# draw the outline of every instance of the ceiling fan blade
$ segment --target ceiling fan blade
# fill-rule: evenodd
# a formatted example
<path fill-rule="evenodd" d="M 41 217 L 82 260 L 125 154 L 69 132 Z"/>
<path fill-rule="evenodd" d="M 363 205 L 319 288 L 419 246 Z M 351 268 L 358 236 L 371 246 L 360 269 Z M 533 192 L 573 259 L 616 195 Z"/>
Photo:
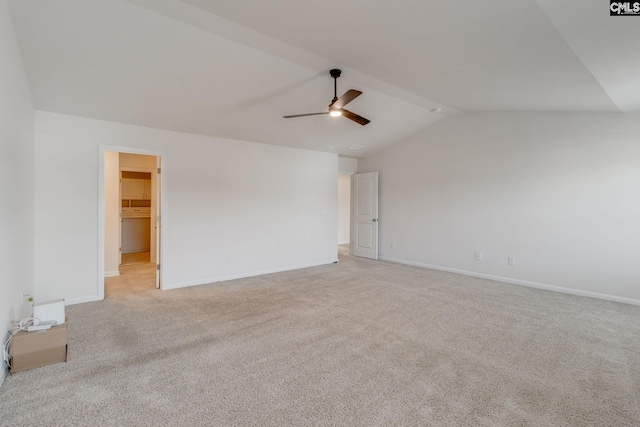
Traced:
<path fill-rule="evenodd" d="M 341 109 L 350 102 L 357 97 L 362 94 L 362 92 L 357 90 L 353 89 L 349 90 L 329 106 L 332 107 L 330 108 Z"/>
<path fill-rule="evenodd" d="M 319 113 L 311 113 L 305 114 L 293 115 L 283 116 L 283 118 L 294 118 L 301 117 L 318 115 L 322 115 L 329 114 L 329 112 L 323 112 Z"/>
<path fill-rule="evenodd" d="M 342 109 L 342 114 L 344 117 L 349 119 L 363 126 L 371 122 L 369 120 L 345 109 Z"/>

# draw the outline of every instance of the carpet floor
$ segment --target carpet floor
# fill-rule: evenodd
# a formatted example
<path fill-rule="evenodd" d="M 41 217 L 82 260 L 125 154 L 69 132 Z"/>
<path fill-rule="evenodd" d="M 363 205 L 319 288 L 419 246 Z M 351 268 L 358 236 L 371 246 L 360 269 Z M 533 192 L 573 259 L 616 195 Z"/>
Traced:
<path fill-rule="evenodd" d="M 69 307 L 70 339 L 68 362 L 10 375 L 0 389 L 0 425 L 7 426 L 235 426 L 331 426 L 640 426 L 640 307 L 526 288 L 443 272 L 341 255 L 340 264 L 336 264 L 163 292 L 152 290 Z"/>

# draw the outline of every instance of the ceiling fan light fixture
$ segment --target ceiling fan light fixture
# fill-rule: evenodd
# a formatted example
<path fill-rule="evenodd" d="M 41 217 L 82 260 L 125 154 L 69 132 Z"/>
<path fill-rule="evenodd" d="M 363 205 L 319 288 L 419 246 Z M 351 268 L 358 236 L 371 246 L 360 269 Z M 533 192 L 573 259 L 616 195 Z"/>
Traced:
<path fill-rule="evenodd" d="M 341 70 L 337 69 L 333 69 L 329 71 L 331 76 L 334 80 L 334 96 L 328 107 L 328 111 L 320 113 L 313 113 L 292 115 L 282 116 L 286 119 L 319 115 L 329 115 L 333 117 L 337 117 L 342 116 L 356 123 L 364 126 L 371 121 L 342 107 L 346 105 L 362 94 L 360 90 L 351 89 L 346 92 L 340 97 L 337 96 L 337 78 L 340 77 Z"/>

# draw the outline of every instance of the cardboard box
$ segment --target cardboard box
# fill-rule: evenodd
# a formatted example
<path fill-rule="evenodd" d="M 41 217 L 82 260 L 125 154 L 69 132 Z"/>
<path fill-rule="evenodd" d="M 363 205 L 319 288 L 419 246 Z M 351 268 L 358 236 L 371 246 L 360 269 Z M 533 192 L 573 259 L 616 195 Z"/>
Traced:
<path fill-rule="evenodd" d="M 47 330 L 30 332 L 25 331 L 21 331 L 14 335 L 9 346 L 9 353 L 11 360 L 11 374 L 30 369 L 60 362 L 66 362 L 67 358 L 68 342 L 68 322 L 61 325 L 54 326 Z"/>

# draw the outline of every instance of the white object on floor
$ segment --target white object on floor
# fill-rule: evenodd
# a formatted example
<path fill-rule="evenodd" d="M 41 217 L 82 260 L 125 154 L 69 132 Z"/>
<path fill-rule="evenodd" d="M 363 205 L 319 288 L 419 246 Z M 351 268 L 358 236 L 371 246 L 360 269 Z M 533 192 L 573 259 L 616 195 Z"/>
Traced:
<path fill-rule="evenodd" d="M 57 325 L 65 323 L 65 308 L 64 299 L 56 300 L 42 303 L 34 304 L 33 309 L 33 317 L 39 320 L 41 324 L 48 321 L 55 321 Z"/>
<path fill-rule="evenodd" d="M 50 324 L 43 324 L 41 325 L 35 325 L 27 327 L 27 330 L 28 332 L 37 331 L 50 329 L 53 326 Z"/>

